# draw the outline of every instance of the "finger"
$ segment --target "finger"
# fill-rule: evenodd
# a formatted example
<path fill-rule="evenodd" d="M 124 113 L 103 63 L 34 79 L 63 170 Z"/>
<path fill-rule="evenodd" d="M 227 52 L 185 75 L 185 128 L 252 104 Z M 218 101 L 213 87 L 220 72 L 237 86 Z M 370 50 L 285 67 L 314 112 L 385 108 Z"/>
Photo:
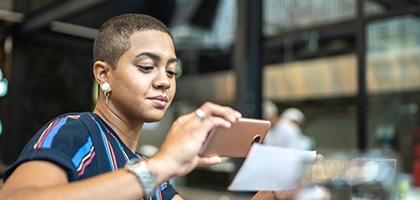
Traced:
<path fill-rule="evenodd" d="M 222 161 L 221 157 L 217 156 L 212 156 L 210 157 L 200 157 L 198 164 L 198 165 L 203 166 L 208 166 L 218 164 L 220 164 Z"/>
<path fill-rule="evenodd" d="M 281 190 L 277 191 L 272 192 L 274 193 L 274 197 L 278 200 L 290 200 L 295 199 L 296 195 L 297 195 L 297 191 L 295 190 Z"/>
<path fill-rule="evenodd" d="M 197 111 L 199 112 L 203 111 L 204 112 L 206 116 L 214 116 L 221 117 L 231 122 L 232 123 L 242 116 L 240 112 L 237 111 L 230 107 L 224 106 L 223 106 L 209 102 L 205 102 L 199 109 L 201 111 Z"/>
<path fill-rule="evenodd" d="M 208 132 L 213 128 L 216 127 L 226 128 L 230 128 L 234 122 L 229 121 L 224 118 L 223 118 L 216 116 L 208 116 L 210 117 L 206 117 L 206 119 L 202 121 L 199 125 L 202 130 L 204 130 Z"/>
<path fill-rule="evenodd" d="M 320 154 L 317 154 L 315 160 L 315 161 L 319 161 L 324 160 L 324 156 Z"/>

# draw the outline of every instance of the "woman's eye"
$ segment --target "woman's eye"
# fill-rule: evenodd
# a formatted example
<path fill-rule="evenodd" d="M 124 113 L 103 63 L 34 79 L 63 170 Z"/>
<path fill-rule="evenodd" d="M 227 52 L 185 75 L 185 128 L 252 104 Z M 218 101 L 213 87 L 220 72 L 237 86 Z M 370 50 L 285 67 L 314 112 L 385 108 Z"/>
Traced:
<path fill-rule="evenodd" d="M 167 72 L 168 76 L 172 78 L 172 77 L 177 76 L 177 73 L 173 71 L 169 70 L 165 71 Z"/>
<path fill-rule="evenodd" d="M 138 66 L 142 71 L 146 71 L 147 72 L 153 70 L 153 67 L 151 66 Z"/>

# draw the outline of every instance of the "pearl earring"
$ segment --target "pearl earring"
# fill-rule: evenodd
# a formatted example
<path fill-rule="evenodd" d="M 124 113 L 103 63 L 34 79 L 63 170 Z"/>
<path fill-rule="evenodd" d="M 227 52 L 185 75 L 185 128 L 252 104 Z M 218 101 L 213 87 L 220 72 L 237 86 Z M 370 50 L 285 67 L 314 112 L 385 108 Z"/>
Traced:
<path fill-rule="evenodd" d="M 109 95 L 111 95 L 106 91 L 108 91 L 110 87 L 109 83 L 106 83 L 105 81 L 105 83 L 101 85 L 101 88 L 104 93 L 104 95 L 106 99 L 106 104 L 108 104 Z"/>
<path fill-rule="evenodd" d="M 105 83 L 107 82 L 103 83 L 101 87 L 102 91 L 106 92 L 110 87 L 109 83 Z"/>

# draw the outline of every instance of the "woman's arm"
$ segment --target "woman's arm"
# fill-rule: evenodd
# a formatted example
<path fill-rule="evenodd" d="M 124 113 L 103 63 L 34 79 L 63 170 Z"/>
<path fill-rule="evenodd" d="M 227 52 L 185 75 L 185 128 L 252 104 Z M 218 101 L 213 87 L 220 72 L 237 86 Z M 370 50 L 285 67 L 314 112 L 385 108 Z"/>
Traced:
<path fill-rule="evenodd" d="M 30 161 L 20 165 L 5 183 L 0 192 L 0 199 L 6 200 L 7 199 L 93 199 L 135 199 L 144 196 L 139 182 L 133 174 L 124 170 L 120 170 L 116 172 L 103 174 L 86 180 L 68 183 L 66 173 L 62 168 L 55 164 L 48 161 Z"/>
<path fill-rule="evenodd" d="M 183 199 L 180 195 L 176 195 L 171 199 L 174 200 L 183 200 Z"/>
<path fill-rule="evenodd" d="M 117 199 L 138 199 L 144 196 L 143 190 L 137 176 L 133 173 L 123 170 L 102 174 L 85 180 L 68 183 L 67 172 L 57 164 L 47 161 L 42 161 L 38 160 L 26 162 L 17 167 L 4 184 L 0 192 L 0 199 L 4 200 L 9 199 Z M 184 175 L 188 173 L 198 165 L 211 165 L 221 163 L 221 157 L 200 157 L 198 154 L 206 138 L 209 131 L 215 126 L 227 128 L 239 118 L 241 114 L 231 108 L 210 103 L 205 103 L 200 109 L 204 111 L 206 115 L 203 119 L 199 118 L 195 112 L 179 117 L 174 123 L 160 149 L 155 155 L 148 160 L 147 164 L 149 171 L 155 175 L 157 180 L 153 186 L 157 186 L 171 178 Z"/>

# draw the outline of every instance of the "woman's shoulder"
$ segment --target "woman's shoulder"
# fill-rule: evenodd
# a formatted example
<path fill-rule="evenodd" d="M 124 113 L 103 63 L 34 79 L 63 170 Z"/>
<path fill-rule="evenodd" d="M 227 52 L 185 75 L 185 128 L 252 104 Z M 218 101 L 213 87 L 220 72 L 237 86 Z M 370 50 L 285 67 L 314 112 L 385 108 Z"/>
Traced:
<path fill-rule="evenodd" d="M 92 113 L 88 112 L 72 112 L 68 113 L 62 114 L 52 119 L 48 122 L 38 131 L 36 135 L 40 137 L 46 137 L 46 135 L 50 135 L 55 138 L 58 136 L 63 137 L 76 137 L 81 134 L 85 136 L 88 132 L 89 126 L 89 121 L 93 121 L 89 119 Z"/>
<path fill-rule="evenodd" d="M 79 124 L 88 121 L 92 121 L 94 114 L 91 112 L 68 112 L 70 113 L 66 113 L 59 115 L 56 117 L 50 120 L 47 124 L 55 123 L 66 124 L 66 125 L 73 124 Z"/>
<path fill-rule="evenodd" d="M 94 114 L 91 112 L 69 112 L 67 113 L 66 113 L 59 115 L 53 119 L 56 119 L 54 120 L 59 119 L 67 118 L 70 119 L 77 120 L 83 117 L 90 116 Z"/>

